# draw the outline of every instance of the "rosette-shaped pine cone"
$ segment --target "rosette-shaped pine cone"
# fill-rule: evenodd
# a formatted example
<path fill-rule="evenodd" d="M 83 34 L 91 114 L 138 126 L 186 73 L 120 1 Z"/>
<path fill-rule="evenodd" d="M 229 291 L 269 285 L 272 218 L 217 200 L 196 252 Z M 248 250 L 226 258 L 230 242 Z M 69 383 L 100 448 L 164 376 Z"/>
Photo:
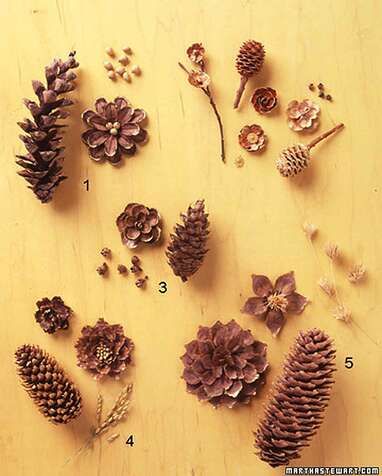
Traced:
<path fill-rule="evenodd" d="M 291 350 L 284 363 L 284 371 L 273 387 L 272 396 L 266 408 L 264 416 L 260 423 L 255 435 L 255 446 L 261 459 L 273 467 L 289 464 L 291 460 L 299 458 L 302 448 L 307 446 L 322 422 L 330 396 L 331 388 L 334 382 L 333 375 L 335 368 L 335 349 L 330 338 L 323 331 L 316 329 L 300 332 Z"/>
<path fill-rule="evenodd" d="M 322 134 L 306 145 L 302 144 L 297 144 L 289 147 L 281 151 L 279 157 L 276 161 L 276 167 L 282 176 L 287 177 L 295 176 L 307 168 L 310 164 L 311 157 L 310 150 L 324 139 L 344 127 L 344 124 L 340 123 L 328 131 Z"/>
<path fill-rule="evenodd" d="M 241 77 L 241 80 L 239 88 L 237 92 L 234 104 L 234 108 L 237 108 L 249 77 L 260 72 L 263 65 L 265 56 L 265 51 L 262 44 L 253 40 L 248 40 L 242 44 L 236 59 L 236 67 Z"/>
<path fill-rule="evenodd" d="M 64 148 L 61 143 L 63 124 L 57 124 L 57 120 L 66 118 L 68 114 L 63 108 L 72 105 L 74 101 L 60 96 L 75 89 L 74 80 L 76 76 L 72 69 L 80 66 L 74 57 L 74 53 L 70 53 L 69 58 L 64 62 L 59 59 L 54 59 L 52 63 L 45 68 L 46 85 L 39 81 L 32 81 L 33 89 L 38 99 L 38 103 L 24 98 L 24 103 L 31 113 L 33 120 L 25 119 L 18 124 L 26 134 L 20 137 L 27 151 L 27 155 L 17 155 L 17 164 L 23 168 L 17 173 L 25 179 L 37 198 L 43 203 L 49 202 L 58 185 L 67 178 L 62 172 L 63 166 L 63 154 Z"/>
<path fill-rule="evenodd" d="M 122 242 L 129 248 L 134 249 L 140 244 L 153 244 L 159 241 L 161 234 L 161 217 L 159 213 L 156 209 L 147 207 L 141 204 L 135 203 L 129 203 L 122 213 L 117 218 L 116 223 L 121 235 Z"/>
<path fill-rule="evenodd" d="M 269 365 L 266 359 L 267 345 L 255 340 L 250 330 L 243 330 L 239 324 L 232 320 L 228 324 L 222 324 L 219 320 L 211 327 L 200 326 L 197 334 L 197 338 L 186 345 L 186 352 L 181 358 L 184 364 L 183 378 L 186 382 L 188 391 L 203 401 L 207 401 L 216 407 L 225 406 L 231 408 L 237 404 L 247 404 L 257 392 L 259 388 L 264 382 L 264 372 Z"/>
<path fill-rule="evenodd" d="M 96 380 L 101 379 L 107 375 L 119 380 L 120 375 L 132 361 L 131 355 L 134 348 L 134 343 L 129 338 L 124 335 L 123 327 L 119 324 L 113 325 L 109 324 L 101 318 L 98 321 L 95 326 L 84 326 L 81 332 L 81 336 L 77 341 L 75 345 L 77 352 L 77 365 L 82 368 L 90 372 Z"/>
<path fill-rule="evenodd" d="M 67 307 L 60 296 L 56 296 L 51 299 L 44 298 L 36 303 L 38 309 L 35 313 L 36 322 L 40 324 L 41 328 L 48 333 L 53 333 L 60 329 L 67 329 L 69 326 L 69 319 L 72 315 L 72 311 L 68 306 Z"/>
<path fill-rule="evenodd" d="M 172 269 L 175 275 L 180 277 L 184 282 L 199 269 L 208 250 L 206 246 L 209 232 L 208 228 L 209 226 L 208 215 L 205 211 L 204 200 L 198 200 L 194 204 L 189 206 L 186 214 L 181 214 L 183 225 L 178 224 L 175 226 L 174 233 L 170 235 L 171 239 L 166 252 L 168 258 L 168 262 Z"/>
<path fill-rule="evenodd" d="M 38 407 L 40 412 L 50 421 L 55 424 L 65 424 L 75 418 L 80 414 L 82 406 L 80 393 L 76 386 L 71 382 L 55 359 L 37 346 L 31 345 L 22 345 L 16 350 L 15 357 L 17 371 L 24 388 Z"/>
<path fill-rule="evenodd" d="M 239 144 L 249 152 L 257 152 L 261 150 L 265 147 L 267 142 L 267 138 L 262 127 L 256 124 L 247 125 L 242 128 L 238 136 Z"/>
<path fill-rule="evenodd" d="M 121 160 L 123 153 L 131 156 L 135 154 L 137 148 L 136 144 L 145 142 L 147 138 L 147 131 L 141 127 L 146 118 L 146 113 L 141 109 L 133 109 L 124 97 L 118 97 L 112 102 L 108 102 L 103 98 L 97 99 L 95 103 L 96 112 L 89 109 L 83 112 L 82 117 L 83 121 L 89 128 L 82 135 L 82 140 L 88 147 L 90 157 L 96 161 L 108 160 L 111 164 L 117 164 Z"/>
<path fill-rule="evenodd" d="M 256 111 L 262 114 L 266 114 L 272 111 L 277 105 L 278 100 L 277 97 L 277 91 L 270 87 L 263 87 L 261 88 L 257 88 L 254 92 L 251 101 Z"/>

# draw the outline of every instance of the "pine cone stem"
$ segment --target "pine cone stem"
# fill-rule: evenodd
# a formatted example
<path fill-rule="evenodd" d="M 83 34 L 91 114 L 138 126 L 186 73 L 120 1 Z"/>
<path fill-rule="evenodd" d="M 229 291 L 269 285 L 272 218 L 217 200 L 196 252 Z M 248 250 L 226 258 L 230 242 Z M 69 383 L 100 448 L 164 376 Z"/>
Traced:
<path fill-rule="evenodd" d="M 319 136 L 310 142 L 307 146 L 308 149 L 310 150 L 320 142 L 336 132 L 344 128 L 344 124 L 342 122 L 331 129 L 323 133 Z"/>
<path fill-rule="evenodd" d="M 237 109 L 239 105 L 244 90 L 249 78 L 246 76 L 241 76 L 240 84 L 238 90 L 237 90 L 235 99 L 234 104 L 234 109 Z"/>

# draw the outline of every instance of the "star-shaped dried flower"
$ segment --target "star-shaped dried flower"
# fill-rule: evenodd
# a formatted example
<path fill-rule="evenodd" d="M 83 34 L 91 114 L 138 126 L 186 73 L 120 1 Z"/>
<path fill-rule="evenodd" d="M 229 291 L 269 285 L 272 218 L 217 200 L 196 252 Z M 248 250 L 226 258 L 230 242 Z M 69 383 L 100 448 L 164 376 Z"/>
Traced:
<path fill-rule="evenodd" d="M 278 334 L 285 322 L 285 314 L 290 313 L 298 314 L 302 313 L 308 302 L 307 298 L 301 295 L 296 292 L 296 285 L 293 270 L 277 278 L 274 286 L 267 276 L 259 275 L 252 275 L 252 285 L 255 296 L 248 299 L 243 307 L 242 312 L 265 319 L 265 322 L 274 337 Z"/>
<path fill-rule="evenodd" d="M 192 62 L 201 66 L 203 66 L 204 62 L 204 58 L 205 50 L 202 44 L 200 43 L 194 43 L 188 48 L 186 52 L 189 58 Z"/>
<path fill-rule="evenodd" d="M 334 244 L 336 243 L 328 242 L 325 246 L 324 250 L 327 256 L 333 261 L 338 259 L 340 254 L 339 251 L 338 245 Z"/>
<path fill-rule="evenodd" d="M 347 307 L 342 304 L 340 304 L 334 309 L 333 313 L 333 317 L 334 315 L 335 319 L 344 321 L 345 323 L 349 323 L 351 320 L 351 312 Z"/>
<path fill-rule="evenodd" d="M 355 264 L 350 270 L 348 274 L 348 280 L 352 283 L 354 284 L 360 281 L 364 278 L 366 273 L 366 269 L 364 265 L 362 264 Z"/>
<path fill-rule="evenodd" d="M 210 78 L 208 74 L 202 71 L 191 70 L 189 74 L 188 79 L 191 85 L 198 88 L 202 88 L 204 89 L 208 87 L 210 83 Z"/>

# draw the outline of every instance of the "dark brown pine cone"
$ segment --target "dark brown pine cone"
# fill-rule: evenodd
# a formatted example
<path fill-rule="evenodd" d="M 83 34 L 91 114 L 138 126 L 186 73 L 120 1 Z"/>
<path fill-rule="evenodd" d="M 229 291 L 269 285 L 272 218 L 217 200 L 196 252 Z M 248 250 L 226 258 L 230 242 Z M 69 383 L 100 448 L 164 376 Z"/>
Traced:
<path fill-rule="evenodd" d="M 37 346 L 29 345 L 23 345 L 16 350 L 15 357 L 17 370 L 23 386 L 29 395 L 38 407 L 40 412 L 50 421 L 55 424 L 65 424 L 75 418 L 81 413 L 82 405 L 80 392 L 76 387 L 68 378 L 63 370 L 55 359 Z"/>
<path fill-rule="evenodd" d="M 76 76 L 72 69 L 77 68 L 78 64 L 74 57 L 73 52 L 65 62 L 59 59 L 54 59 L 50 66 L 45 68 L 46 86 L 39 81 L 32 81 L 34 91 L 38 98 L 38 104 L 25 98 L 24 103 L 31 113 L 33 120 L 27 119 L 17 123 L 27 135 L 19 135 L 27 150 L 27 155 L 16 155 L 20 159 L 15 162 L 23 168 L 17 173 L 25 178 L 38 199 L 43 203 L 50 201 L 56 188 L 66 177 L 62 174 L 63 162 L 62 129 L 65 125 L 57 124 L 57 120 L 66 118 L 68 114 L 63 108 L 72 105 L 74 101 L 60 96 L 74 89 Z"/>
<path fill-rule="evenodd" d="M 147 207 L 141 204 L 135 203 L 129 203 L 124 210 L 117 218 L 116 223 L 121 235 L 122 242 L 128 247 L 132 249 L 137 247 L 141 243 L 153 244 L 159 241 L 161 234 L 161 217 L 159 213 L 156 209 Z"/>
<path fill-rule="evenodd" d="M 219 320 L 211 327 L 199 327 L 197 338 L 186 345 L 186 352 L 181 358 L 184 364 L 183 377 L 187 384 L 187 390 L 191 393 L 196 395 L 201 400 L 207 401 L 216 407 L 225 406 L 231 408 L 237 404 L 247 404 L 264 382 L 263 374 L 269 364 L 266 359 L 267 345 L 255 340 L 250 330 L 244 330 L 232 319 L 228 324 L 222 324 Z"/>
<path fill-rule="evenodd" d="M 205 255 L 208 251 L 206 247 L 209 232 L 208 228 L 209 226 L 208 215 L 205 211 L 204 200 L 199 200 L 193 205 L 189 206 L 186 214 L 180 214 L 184 225 L 176 224 L 174 234 L 170 234 L 171 240 L 166 252 L 168 258 L 168 262 L 172 269 L 175 275 L 180 277 L 184 282 L 199 269 L 203 262 Z"/>
<path fill-rule="evenodd" d="M 44 298 L 36 303 L 38 309 L 35 313 L 36 322 L 38 322 L 43 330 L 48 333 L 53 333 L 60 329 L 67 329 L 69 326 L 69 319 L 72 315 L 72 311 L 69 307 L 65 305 L 61 297 L 56 296 L 51 299 L 47 298 Z"/>
<path fill-rule="evenodd" d="M 284 363 L 284 371 L 275 384 L 272 391 L 272 396 L 266 408 L 264 416 L 260 423 L 255 435 L 256 439 L 255 443 L 260 459 L 266 462 L 273 467 L 289 465 L 290 461 L 300 457 L 300 453 L 303 447 L 309 446 L 311 440 L 322 422 L 329 399 L 332 386 L 334 382 L 333 375 L 335 368 L 335 349 L 331 340 L 323 331 L 316 329 L 301 331 Z"/>
<path fill-rule="evenodd" d="M 119 379 L 120 375 L 131 363 L 131 355 L 134 348 L 134 343 L 129 338 L 124 335 L 123 327 L 119 324 L 113 325 L 108 324 L 104 319 L 99 319 L 95 326 L 87 326 L 83 327 L 80 337 L 75 345 L 77 352 L 77 365 L 93 374 L 93 376 L 97 381 L 107 375 Z"/>

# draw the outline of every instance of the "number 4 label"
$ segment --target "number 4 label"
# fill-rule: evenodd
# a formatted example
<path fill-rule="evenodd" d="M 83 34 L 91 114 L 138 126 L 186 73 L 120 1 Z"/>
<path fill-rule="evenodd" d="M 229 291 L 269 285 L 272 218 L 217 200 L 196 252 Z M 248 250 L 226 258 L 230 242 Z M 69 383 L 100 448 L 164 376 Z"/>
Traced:
<path fill-rule="evenodd" d="M 134 438 L 135 437 L 131 434 L 128 438 L 126 442 L 126 445 L 130 445 L 128 446 L 133 447 L 135 443 Z"/>

